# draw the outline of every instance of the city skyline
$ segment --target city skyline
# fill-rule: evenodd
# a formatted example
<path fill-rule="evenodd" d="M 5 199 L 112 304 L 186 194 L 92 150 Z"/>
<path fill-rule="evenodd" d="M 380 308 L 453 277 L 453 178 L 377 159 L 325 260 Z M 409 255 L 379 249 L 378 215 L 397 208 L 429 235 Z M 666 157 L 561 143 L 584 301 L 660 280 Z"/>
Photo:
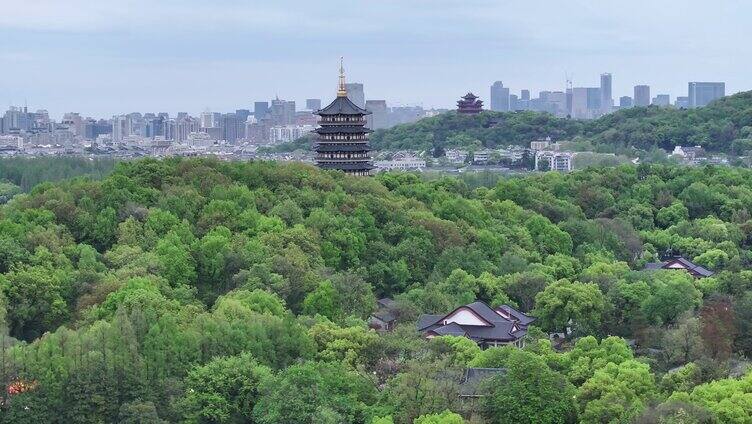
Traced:
<path fill-rule="evenodd" d="M 487 86 L 499 79 L 514 92 L 564 89 L 565 72 L 573 75 L 574 86 L 597 87 L 601 72 L 613 73 L 613 98 L 631 94 L 633 85 L 648 84 L 660 93 L 685 96 L 687 81 L 725 81 L 727 94 L 750 88 L 743 72 L 752 65 L 752 48 L 744 42 L 752 33 L 744 19 L 752 10 L 752 4 L 732 1 L 710 7 L 698 1 L 635 2 L 594 6 L 590 1 L 548 2 L 546 7 L 470 0 L 470 4 L 441 1 L 442 7 L 427 7 L 428 2 L 420 0 L 406 4 L 394 1 L 352 7 L 348 2 L 336 1 L 320 4 L 286 1 L 272 3 L 221 1 L 212 3 L 132 0 L 105 6 L 91 0 L 72 0 L 64 3 L 46 0 L 7 4 L 0 19 L 0 35 L 6 41 L 0 59 L 4 74 L 0 87 L 0 105 L 44 105 L 55 118 L 73 110 L 89 116 L 109 116 L 135 110 L 199 112 L 207 108 L 223 112 L 249 106 L 256 99 L 286 98 L 304 104 L 305 98 L 328 98 L 336 88 L 331 76 L 343 54 L 349 81 L 364 83 L 366 99 L 383 99 L 390 103 L 449 109 L 464 92 L 472 91 L 487 99 Z"/>

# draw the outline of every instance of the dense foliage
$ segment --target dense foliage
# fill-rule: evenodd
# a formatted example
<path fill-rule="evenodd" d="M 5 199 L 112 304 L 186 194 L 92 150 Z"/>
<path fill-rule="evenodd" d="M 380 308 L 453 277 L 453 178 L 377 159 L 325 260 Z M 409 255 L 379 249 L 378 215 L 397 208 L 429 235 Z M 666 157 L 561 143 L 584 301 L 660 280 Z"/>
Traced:
<path fill-rule="evenodd" d="M 373 178 L 354 178 L 300 164 L 236 163 L 202 159 L 143 160 L 117 164 L 114 172 L 100 181 L 82 178 L 39 185 L 0 208 L 0 379 L 3 386 L 0 422 L 370 423 L 549 422 L 749 422 L 752 374 L 737 379 L 740 359 L 752 353 L 752 273 L 749 269 L 752 226 L 752 171 L 731 168 L 650 166 L 591 169 L 566 175 L 554 173 L 502 178 L 494 186 L 473 188 L 460 179 L 440 178 L 426 181 L 413 174 L 389 173 Z M 442 337 L 427 342 L 414 331 L 417 314 L 446 312 L 472 300 L 511 304 L 538 317 L 524 349 L 509 347 L 482 350 L 467 338 Z M 458 398 L 459 377 L 467 366 L 505 368 L 507 373 L 485 383 L 486 396 L 474 402 Z M 682 271 L 641 271 L 645 263 L 665 254 L 680 254 L 716 271 L 712 278 L 694 279 Z M 391 333 L 376 333 L 365 321 L 382 295 L 396 298 L 400 325 Z M 553 347 L 545 332 L 569 333 L 560 350 Z"/>
<path fill-rule="evenodd" d="M 58 157 L 40 158 L 19 158 L 0 158 L 0 195 L 2 195 L 2 185 L 3 181 L 11 183 L 19 187 L 26 192 L 36 185 L 42 182 L 57 181 L 79 176 L 89 176 L 93 178 L 102 178 L 111 172 L 114 167 L 115 160 L 111 158 Z"/>
<path fill-rule="evenodd" d="M 529 146 L 530 141 L 549 136 L 554 140 L 575 140 L 605 151 L 619 151 L 626 148 L 634 148 L 649 151 L 656 148 L 671 150 L 677 145 L 690 146 L 700 145 L 709 150 L 741 155 L 752 148 L 752 92 L 744 92 L 717 100 L 706 107 L 689 110 L 651 106 L 621 110 L 592 121 L 578 121 L 535 112 L 484 112 L 478 115 L 462 115 L 452 112 L 383 130 L 376 131 L 371 138 L 373 147 L 377 149 L 405 149 L 441 152 L 447 148 L 459 148 L 472 149 L 512 145 Z"/>

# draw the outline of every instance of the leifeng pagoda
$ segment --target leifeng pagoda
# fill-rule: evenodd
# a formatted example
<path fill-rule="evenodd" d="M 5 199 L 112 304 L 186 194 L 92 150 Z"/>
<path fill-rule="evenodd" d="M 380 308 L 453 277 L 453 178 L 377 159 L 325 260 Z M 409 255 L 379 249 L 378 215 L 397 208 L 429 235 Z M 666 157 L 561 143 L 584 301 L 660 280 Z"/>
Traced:
<path fill-rule="evenodd" d="M 483 103 L 480 99 L 471 92 L 469 92 L 458 101 L 457 102 L 457 112 L 467 114 L 476 114 L 482 112 Z"/>
<path fill-rule="evenodd" d="M 341 63 L 337 96 L 334 101 L 324 108 L 315 112 L 320 116 L 319 127 L 315 131 L 319 135 L 315 146 L 317 166 L 323 169 L 331 169 L 340 170 L 350 175 L 367 176 L 374 167 L 371 160 L 368 134 L 372 131 L 365 127 L 366 122 L 365 118 L 370 112 L 355 105 L 347 96 L 345 81 L 344 69 Z"/>

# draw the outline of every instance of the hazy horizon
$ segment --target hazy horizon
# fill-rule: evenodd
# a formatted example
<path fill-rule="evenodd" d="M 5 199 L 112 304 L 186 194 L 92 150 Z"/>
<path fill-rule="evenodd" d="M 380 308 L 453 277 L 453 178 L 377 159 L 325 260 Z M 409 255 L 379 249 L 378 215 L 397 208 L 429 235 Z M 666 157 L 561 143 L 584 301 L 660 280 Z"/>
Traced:
<path fill-rule="evenodd" d="M 597 86 L 601 72 L 613 73 L 613 96 L 631 95 L 635 84 L 650 84 L 652 94 L 686 95 L 687 81 L 725 81 L 727 94 L 752 88 L 745 71 L 752 68 L 752 47 L 746 42 L 752 34 L 746 19 L 752 11 L 752 2 L 732 1 L 709 5 L 698 1 L 631 1 L 616 5 L 583 1 L 498 4 L 492 1 L 384 1 L 376 3 L 279 1 L 274 3 L 221 0 L 213 2 L 128 0 L 119 2 L 31 0 L 6 5 L 0 17 L 0 35 L 4 41 L 0 59 L 4 77 L 0 83 L 0 106 L 28 104 L 31 109 L 45 108 L 57 119 L 65 112 L 79 112 L 85 116 L 104 117 L 135 111 L 198 113 L 206 109 L 223 112 L 252 107 L 252 102 L 278 97 L 296 101 L 302 110 L 305 98 L 321 98 L 324 104 L 335 95 L 339 57 L 344 55 L 348 81 L 364 83 L 366 99 L 385 99 L 391 105 L 422 105 L 427 108 L 452 107 L 459 96 L 471 90 L 489 104 L 489 85 L 499 79 L 515 93 L 529 88 L 535 97 L 540 90 L 564 90 L 566 72 L 573 75 L 574 86 Z"/>

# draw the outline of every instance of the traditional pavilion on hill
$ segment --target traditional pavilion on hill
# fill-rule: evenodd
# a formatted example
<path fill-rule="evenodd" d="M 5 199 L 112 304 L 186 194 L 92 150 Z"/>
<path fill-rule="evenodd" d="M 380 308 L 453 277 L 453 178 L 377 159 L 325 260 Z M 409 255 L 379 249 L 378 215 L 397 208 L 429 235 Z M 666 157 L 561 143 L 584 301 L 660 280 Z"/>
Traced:
<path fill-rule="evenodd" d="M 340 170 L 351 175 L 368 176 L 373 168 L 368 139 L 368 134 L 372 131 L 365 127 L 366 122 L 365 118 L 370 112 L 355 105 L 347 96 L 343 64 L 341 64 L 337 96 L 334 101 L 324 108 L 315 112 L 320 116 L 319 127 L 315 131 L 319 135 L 315 146 L 317 166 L 323 169 L 331 169 Z"/>
<path fill-rule="evenodd" d="M 457 112 L 467 114 L 476 114 L 481 112 L 483 107 L 483 102 L 476 96 L 472 92 L 468 92 L 467 94 L 457 101 Z"/>

